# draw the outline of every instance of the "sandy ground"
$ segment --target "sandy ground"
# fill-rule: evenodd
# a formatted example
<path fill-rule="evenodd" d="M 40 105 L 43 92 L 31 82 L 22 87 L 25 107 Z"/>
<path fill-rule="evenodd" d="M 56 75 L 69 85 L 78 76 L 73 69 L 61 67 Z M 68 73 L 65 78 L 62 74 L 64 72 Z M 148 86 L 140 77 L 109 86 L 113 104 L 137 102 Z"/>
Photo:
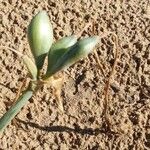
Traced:
<path fill-rule="evenodd" d="M 108 115 L 110 119 L 110 130 L 104 125 L 106 124 L 103 113 L 104 111 L 104 88 L 108 79 L 115 57 L 114 44 L 112 36 L 107 36 L 101 40 L 96 49 L 100 62 L 103 68 L 104 75 L 98 65 L 96 58 L 95 53 L 90 54 L 88 58 L 81 61 L 72 66 L 64 73 L 65 79 L 62 91 L 63 104 L 65 110 L 63 114 L 58 109 L 55 96 L 52 93 L 52 89 L 49 85 L 45 85 L 28 103 L 21 111 L 7 128 L 0 138 L 0 150 L 24 150 L 28 149 L 35 150 L 91 150 L 139 150 L 150 149 L 150 4 L 148 0 L 55 0 L 47 0 L 43 1 L 37 0 L 33 1 L 29 0 L 0 0 L 0 45 L 12 47 L 19 51 L 32 57 L 27 40 L 26 29 L 31 19 L 38 11 L 43 9 L 48 11 L 54 30 L 54 36 L 55 40 L 67 35 L 80 32 L 87 23 L 94 21 L 94 28 L 90 27 L 81 35 L 85 37 L 92 35 L 97 35 L 102 36 L 110 31 L 118 35 L 120 50 L 119 54 L 120 56 L 110 86 L 109 92 Z M 6 49 L 0 48 L 0 117 L 8 110 L 15 98 L 18 90 L 27 74 L 27 69 L 17 55 Z"/>

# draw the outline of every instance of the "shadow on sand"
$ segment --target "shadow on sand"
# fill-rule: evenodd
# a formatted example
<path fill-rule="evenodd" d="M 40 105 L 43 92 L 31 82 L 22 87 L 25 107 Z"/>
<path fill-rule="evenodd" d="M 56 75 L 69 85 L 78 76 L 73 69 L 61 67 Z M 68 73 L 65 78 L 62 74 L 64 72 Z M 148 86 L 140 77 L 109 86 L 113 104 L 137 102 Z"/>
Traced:
<path fill-rule="evenodd" d="M 80 128 L 77 124 L 74 128 L 72 128 L 65 126 L 59 126 L 61 125 L 55 126 L 41 126 L 35 123 L 31 122 L 26 122 L 20 119 L 15 119 L 19 122 L 24 124 L 24 125 L 39 129 L 40 130 L 50 132 L 65 132 L 69 133 L 72 132 L 77 133 L 83 135 L 85 134 L 90 135 L 96 135 L 104 133 L 105 134 L 114 134 L 111 130 L 109 133 L 109 130 L 108 130 L 104 127 L 100 129 L 101 128 L 94 128 L 96 129 L 88 128 L 83 128 L 85 129 Z"/>

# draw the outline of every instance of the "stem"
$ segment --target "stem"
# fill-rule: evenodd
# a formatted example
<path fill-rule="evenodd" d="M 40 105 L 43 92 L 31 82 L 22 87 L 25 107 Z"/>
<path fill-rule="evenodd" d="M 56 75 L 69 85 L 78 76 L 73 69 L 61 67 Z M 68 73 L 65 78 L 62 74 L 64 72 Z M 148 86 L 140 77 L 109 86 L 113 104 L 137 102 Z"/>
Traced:
<path fill-rule="evenodd" d="M 4 132 L 3 131 L 5 128 L 17 114 L 21 109 L 27 102 L 32 96 L 34 92 L 34 90 L 29 86 L 22 94 L 19 98 L 15 103 L 0 119 L 0 132 Z M 32 82 L 31 85 L 32 87 Z"/>

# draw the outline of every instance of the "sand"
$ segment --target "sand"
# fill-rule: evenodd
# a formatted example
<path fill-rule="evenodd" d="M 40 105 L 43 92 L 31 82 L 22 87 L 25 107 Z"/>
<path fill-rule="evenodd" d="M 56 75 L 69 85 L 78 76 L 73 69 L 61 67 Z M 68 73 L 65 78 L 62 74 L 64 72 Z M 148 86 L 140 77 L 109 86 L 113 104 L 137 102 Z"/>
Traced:
<path fill-rule="evenodd" d="M 115 71 L 112 77 L 108 94 L 108 113 L 110 125 L 107 129 L 105 117 L 103 113 L 104 109 L 105 98 L 104 93 L 106 84 L 112 68 L 115 56 L 114 39 L 112 35 L 104 36 L 100 41 L 95 51 L 98 55 L 104 74 L 100 69 L 94 52 L 89 55 L 86 59 L 80 61 L 64 72 L 65 79 L 62 90 L 62 94 L 64 109 L 64 113 L 61 113 L 57 105 L 57 101 L 52 91 L 52 86 L 46 85 L 39 90 L 15 118 L 0 137 L 0 150 L 7 150 L 63 150 L 139 150 L 150 149 L 150 2 L 147 0 L 61 0 L 47 0 L 43 1 L 37 0 L 33 1 L 29 0 L 0 0 L 0 45 L 13 48 L 32 57 L 27 40 L 27 27 L 33 16 L 39 11 L 43 9 L 47 11 L 52 23 L 54 30 L 54 39 L 57 40 L 62 37 L 73 34 L 77 34 L 90 22 L 94 25 L 82 33 L 82 37 L 97 35 L 101 37 L 105 34 L 112 32 L 117 35 L 119 42 L 119 55 Z M 7 49 L 0 48 L 0 117 L 4 114 L 12 104 L 22 83 L 28 72 L 22 61 L 18 56 Z"/>

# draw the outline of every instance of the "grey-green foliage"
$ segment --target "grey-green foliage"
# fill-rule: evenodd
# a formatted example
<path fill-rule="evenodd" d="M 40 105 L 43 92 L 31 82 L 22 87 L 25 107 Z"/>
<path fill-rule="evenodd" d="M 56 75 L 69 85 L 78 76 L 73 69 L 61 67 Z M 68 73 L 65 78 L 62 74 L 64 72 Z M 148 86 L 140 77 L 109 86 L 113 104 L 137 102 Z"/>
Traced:
<path fill-rule="evenodd" d="M 68 51 L 69 50 L 69 46 L 70 47 L 76 43 L 77 42 L 77 38 L 76 37 L 72 35 L 72 36 L 65 37 L 55 42 L 52 46 L 48 55 L 48 65 L 47 74 L 49 74 L 50 73 L 53 66 L 55 66 L 55 65 L 62 55 Z"/>
<path fill-rule="evenodd" d="M 22 58 L 24 63 L 28 69 L 28 70 L 31 75 L 33 80 L 37 80 L 37 76 L 38 72 L 37 67 L 35 64 L 36 63 L 32 63 L 34 62 L 26 55 L 25 54 Z"/>
<path fill-rule="evenodd" d="M 53 41 L 53 31 L 52 26 L 50 22 L 49 18 L 46 12 L 45 11 L 41 11 L 32 19 L 30 25 L 29 23 L 28 32 L 28 39 L 30 46 L 32 52 L 35 59 L 36 64 L 38 69 L 41 69 L 43 65 L 45 57 L 46 57 L 47 53 L 48 53 Z"/>
<path fill-rule="evenodd" d="M 59 71 L 64 69 L 70 66 L 79 60 L 85 57 L 90 53 L 97 43 L 98 43 L 99 39 L 97 36 L 94 36 L 77 41 L 76 37 L 74 36 L 65 37 L 59 40 L 52 45 L 53 39 L 53 32 L 52 27 L 47 14 L 45 11 L 41 11 L 34 17 L 29 25 L 28 30 L 28 39 L 32 53 L 34 57 L 35 61 L 35 64 L 28 56 L 24 55 L 23 57 L 21 53 L 22 58 L 28 69 L 31 75 L 33 80 L 30 81 L 30 83 L 27 88 L 13 105 L 0 119 L 0 131 L 4 131 L 3 130 L 15 116 L 21 109 L 32 96 L 35 91 L 39 89 L 40 86 L 41 88 L 41 82 L 44 83 L 44 82 L 40 80 L 44 80 L 50 77 Z M 47 73 L 43 76 L 45 77 L 39 77 L 39 72 L 42 68 L 44 61 L 45 58 L 48 53 L 48 62 Z"/>
<path fill-rule="evenodd" d="M 86 38 L 81 40 L 77 42 L 73 45 L 70 47 L 69 47 L 63 51 L 61 55 L 60 56 L 60 51 L 59 54 L 59 58 L 57 58 L 57 60 L 56 64 L 54 64 L 50 69 L 48 66 L 48 70 L 46 76 L 47 77 L 55 73 L 60 70 L 64 69 L 70 66 L 81 59 L 87 56 L 92 50 L 98 42 L 99 41 L 99 37 L 98 36 L 94 36 L 92 37 Z M 50 63 L 51 60 L 49 56 L 49 58 L 48 57 Z M 60 50 L 61 52 L 61 49 Z"/>
<path fill-rule="evenodd" d="M 27 90 L 22 93 L 22 94 L 12 107 L 0 118 L 0 132 L 4 132 L 3 131 L 5 128 L 15 116 L 27 102 L 32 96 L 33 95 L 33 91 L 29 89 L 27 89 Z"/>
<path fill-rule="evenodd" d="M 77 41 L 76 37 L 72 35 L 72 36 L 65 37 L 57 41 L 53 44 L 52 45 L 53 39 L 53 32 L 51 24 L 49 20 L 49 18 L 45 11 L 41 11 L 32 19 L 30 25 L 29 23 L 28 32 L 28 38 L 31 50 L 35 59 L 36 64 L 38 71 L 43 68 L 42 67 L 46 56 L 48 53 L 48 65 L 46 74 L 44 77 L 44 79 L 49 77 L 55 73 L 63 69 L 68 67 L 73 64 L 77 61 L 87 56 L 91 51 L 97 43 L 99 38 L 96 36 L 91 37 L 87 38 Z"/>

